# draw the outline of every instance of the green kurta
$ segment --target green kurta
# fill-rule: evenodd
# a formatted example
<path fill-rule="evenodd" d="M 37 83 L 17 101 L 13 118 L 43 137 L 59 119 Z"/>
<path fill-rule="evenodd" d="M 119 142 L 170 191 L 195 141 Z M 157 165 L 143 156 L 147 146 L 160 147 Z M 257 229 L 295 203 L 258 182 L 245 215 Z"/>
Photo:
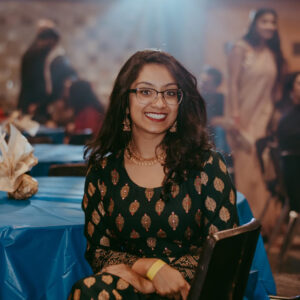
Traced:
<path fill-rule="evenodd" d="M 94 273 L 100 272 L 103 267 L 108 265 L 124 263 L 131 266 L 137 259 L 144 257 L 158 257 L 179 271 L 187 281 L 192 281 L 202 245 L 208 234 L 221 230 L 232 228 L 238 225 L 238 219 L 236 205 L 236 193 L 222 158 L 217 152 L 209 151 L 202 170 L 190 170 L 186 172 L 186 180 L 179 185 L 173 185 L 170 199 L 163 201 L 161 197 L 162 188 L 146 188 L 138 186 L 129 177 L 124 167 L 122 155 L 118 158 L 113 155 L 108 156 L 98 165 L 91 167 L 86 178 L 84 199 L 82 205 L 85 212 L 85 233 L 88 243 L 86 253 L 86 258 L 92 267 Z M 73 288 L 72 293 L 75 299 L 86 299 L 97 298 L 101 292 L 108 297 L 116 293 L 128 299 L 135 299 L 133 295 L 128 294 L 128 292 L 138 294 L 137 300 L 144 296 L 137 292 L 130 286 L 125 289 L 118 289 L 120 285 L 124 288 L 124 281 L 115 276 L 102 273 L 77 282 Z M 76 292 L 80 297 L 75 298 Z"/>

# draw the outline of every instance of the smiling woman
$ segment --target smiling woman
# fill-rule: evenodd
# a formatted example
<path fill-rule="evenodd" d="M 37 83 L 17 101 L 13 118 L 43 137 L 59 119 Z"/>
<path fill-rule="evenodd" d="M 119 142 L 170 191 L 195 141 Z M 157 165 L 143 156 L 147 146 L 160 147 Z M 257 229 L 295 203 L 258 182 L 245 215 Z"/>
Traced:
<path fill-rule="evenodd" d="M 281 50 L 277 24 L 278 18 L 276 11 L 270 8 L 261 8 L 251 15 L 251 22 L 247 32 L 242 39 L 238 40 L 229 55 L 228 66 L 229 64 L 229 78 L 228 113 L 234 125 L 234 130 L 228 131 L 227 138 L 233 153 L 235 181 L 238 190 L 244 194 L 249 202 L 255 218 L 261 219 L 263 213 L 262 227 L 263 234 L 267 236 L 273 228 L 276 217 L 274 206 L 264 215 L 264 208 L 268 199 L 272 196 L 268 190 L 259 164 L 259 160 L 255 145 L 258 140 L 264 138 L 268 133 L 268 124 L 271 118 L 274 106 L 273 106 L 280 96 L 281 83 L 285 64 Z M 249 147 L 244 147 L 238 138 L 237 132 L 243 133 L 249 141 Z M 266 174 L 272 172 L 271 162 L 269 162 L 269 169 L 264 171 Z"/>
<path fill-rule="evenodd" d="M 89 160 L 89 169 L 86 179 L 83 206 L 85 213 L 85 234 L 87 242 L 86 258 L 92 267 L 95 274 L 78 282 L 73 286 L 69 299 L 148 299 L 187 298 L 203 242 L 210 233 L 238 226 L 235 190 L 228 174 L 222 157 L 211 149 L 206 130 L 206 114 L 204 102 L 198 91 L 195 77 L 170 55 L 161 51 L 146 50 L 135 53 L 124 65 L 118 75 L 111 94 L 109 107 L 102 128 L 95 140 L 85 150 Z"/>

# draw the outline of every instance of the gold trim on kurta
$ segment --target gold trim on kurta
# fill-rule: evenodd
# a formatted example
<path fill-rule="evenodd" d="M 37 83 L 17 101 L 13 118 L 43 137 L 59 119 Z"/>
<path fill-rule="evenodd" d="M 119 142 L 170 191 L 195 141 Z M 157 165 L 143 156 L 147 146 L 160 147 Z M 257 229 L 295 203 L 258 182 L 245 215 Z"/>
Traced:
<path fill-rule="evenodd" d="M 170 226 L 175 231 L 179 223 L 179 219 L 178 215 L 176 215 L 173 211 L 172 213 L 168 218 L 168 222 Z"/>
<path fill-rule="evenodd" d="M 140 203 L 136 200 L 134 200 L 129 206 L 129 211 L 132 216 L 136 213 L 140 206 Z"/>
<path fill-rule="evenodd" d="M 224 173 L 228 172 L 227 171 L 226 165 L 224 163 L 220 158 L 219 160 L 219 164 L 220 170 Z"/>
<path fill-rule="evenodd" d="M 143 226 L 146 230 L 147 231 L 148 231 L 151 225 L 151 218 L 146 214 L 145 213 L 141 220 L 142 227 Z"/>
<path fill-rule="evenodd" d="M 88 205 L 88 198 L 86 194 L 84 194 L 83 201 L 83 208 L 86 209 Z"/>
<path fill-rule="evenodd" d="M 80 300 L 81 290 L 79 289 L 75 289 L 74 293 L 73 294 L 73 300 Z"/>
<path fill-rule="evenodd" d="M 117 185 L 117 184 L 119 180 L 119 174 L 116 169 L 115 169 L 111 171 L 111 176 L 113 185 Z"/>
<path fill-rule="evenodd" d="M 204 172 L 202 171 L 200 174 L 201 179 L 201 183 L 204 185 L 206 185 L 208 181 L 208 175 Z"/>
<path fill-rule="evenodd" d="M 87 228 L 88 226 L 87 230 L 89 235 L 92 237 L 92 236 L 94 232 L 94 225 L 90 222 L 88 222 Z"/>
<path fill-rule="evenodd" d="M 107 158 L 103 158 L 103 160 L 102 158 L 100 164 L 102 168 L 103 170 L 107 165 Z"/>
<path fill-rule="evenodd" d="M 140 234 L 133 229 L 130 234 L 130 238 L 135 239 L 140 238 Z"/>
<path fill-rule="evenodd" d="M 109 294 L 104 288 L 98 295 L 98 299 L 96 300 L 108 300 L 110 299 L 110 295 Z"/>
<path fill-rule="evenodd" d="M 90 182 L 88 186 L 88 193 L 91 198 L 94 194 L 96 189 L 92 182 Z"/>
<path fill-rule="evenodd" d="M 108 208 L 108 212 L 110 216 L 111 216 L 114 209 L 114 202 L 112 198 L 110 198 L 110 200 Z"/>
<path fill-rule="evenodd" d="M 150 237 L 147 239 L 147 243 L 148 247 L 152 249 L 153 250 L 156 246 L 156 242 L 157 242 L 156 238 L 152 237 Z"/>
<path fill-rule="evenodd" d="M 201 222 L 201 216 L 202 214 L 200 209 L 198 209 L 195 215 L 195 221 L 200 228 Z"/>
<path fill-rule="evenodd" d="M 188 240 L 190 240 L 192 236 L 193 232 L 191 228 L 188 226 L 184 234 L 185 238 Z"/>
<path fill-rule="evenodd" d="M 115 222 L 117 227 L 120 232 L 121 232 L 124 226 L 125 221 L 124 220 L 123 216 L 119 213 L 119 214 L 116 218 Z"/>
<path fill-rule="evenodd" d="M 100 216 L 96 210 L 94 210 L 92 214 L 92 220 L 95 225 L 98 225 L 100 221 L 101 217 L 100 219 Z"/>
<path fill-rule="evenodd" d="M 104 216 L 105 215 L 105 211 L 104 206 L 102 201 L 100 201 L 98 205 L 98 208 L 101 215 Z"/>
<path fill-rule="evenodd" d="M 103 183 L 105 182 L 101 183 L 100 184 L 100 180 L 98 180 L 98 186 L 102 199 L 103 199 L 106 194 L 107 190 L 107 188 L 105 184 Z"/>
<path fill-rule="evenodd" d="M 110 285 L 113 281 L 113 277 L 110 275 L 102 275 L 101 280 L 102 278 L 102 281 L 108 285 Z"/>
<path fill-rule="evenodd" d="M 220 178 L 216 177 L 214 180 L 214 188 L 218 191 L 222 193 L 224 189 L 224 184 L 222 180 Z"/>
<path fill-rule="evenodd" d="M 166 232 L 164 230 L 160 229 L 159 230 L 157 233 L 157 236 L 160 238 L 166 238 L 167 236 Z"/>
<path fill-rule="evenodd" d="M 216 201 L 212 198 L 208 196 L 207 196 L 205 200 L 205 206 L 207 210 L 214 212 L 216 208 Z"/>
<path fill-rule="evenodd" d="M 174 199 L 179 193 L 180 192 L 180 188 L 178 184 L 172 184 L 171 189 L 171 194 Z"/>
<path fill-rule="evenodd" d="M 219 215 L 220 219 L 225 222 L 228 222 L 226 221 L 230 220 L 230 213 L 227 208 L 223 206 L 220 210 Z"/>
<path fill-rule="evenodd" d="M 104 236 L 100 239 L 100 245 L 107 247 L 111 246 L 110 245 L 110 239 L 108 237 Z"/>
<path fill-rule="evenodd" d="M 128 283 L 124 280 L 121 278 L 120 278 L 117 283 L 116 288 L 120 290 L 124 290 L 128 288 L 129 287 L 129 283 Z"/>
<path fill-rule="evenodd" d="M 160 216 L 163 211 L 165 207 L 165 204 L 163 200 L 161 199 L 160 199 L 156 202 L 155 206 L 155 210 L 159 216 Z"/>
<path fill-rule="evenodd" d="M 120 194 L 123 201 L 128 195 L 130 189 L 127 183 L 122 187 L 122 188 L 120 192 Z"/>
<path fill-rule="evenodd" d="M 145 195 L 148 201 L 149 202 L 150 202 L 154 194 L 154 190 L 151 188 L 146 188 L 145 191 Z"/>
<path fill-rule="evenodd" d="M 201 194 L 201 186 L 202 182 L 200 177 L 198 176 L 197 175 L 194 181 L 194 185 L 196 190 L 198 194 Z"/>
<path fill-rule="evenodd" d="M 211 224 L 209 228 L 209 234 L 211 234 L 215 233 L 219 231 L 217 227 L 215 225 Z"/>
<path fill-rule="evenodd" d="M 121 295 L 119 294 L 117 290 L 113 289 L 112 292 L 115 298 L 115 300 L 122 300 L 123 299 Z"/>
<path fill-rule="evenodd" d="M 84 279 L 83 282 L 89 289 L 96 281 L 95 277 L 88 277 Z"/>
<path fill-rule="evenodd" d="M 235 193 L 234 192 L 232 188 L 229 195 L 229 200 L 232 205 L 234 205 L 236 201 Z"/>
<path fill-rule="evenodd" d="M 190 194 L 186 194 L 185 198 L 182 201 L 182 206 L 186 213 L 188 213 L 190 211 L 192 203 L 191 199 L 189 195 Z"/>

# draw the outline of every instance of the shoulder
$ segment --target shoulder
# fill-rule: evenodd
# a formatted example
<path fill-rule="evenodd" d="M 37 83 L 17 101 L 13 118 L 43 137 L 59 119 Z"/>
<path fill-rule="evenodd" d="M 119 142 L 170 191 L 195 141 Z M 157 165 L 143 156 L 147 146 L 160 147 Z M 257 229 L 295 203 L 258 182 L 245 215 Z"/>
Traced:
<path fill-rule="evenodd" d="M 203 172 L 207 174 L 209 178 L 220 177 L 226 177 L 228 172 L 227 173 L 227 169 L 225 161 L 223 157 L 220 153 L 216 151 L 210 150 L 211 151 L 207 151 L 206 155 L 204 158 L 203 168 Z"/>
<path fill-rule="evenodd" d="M 231 51 L 230 54 L 231 57 L 239 57 L 243 58 L 247 52 L 251 51 L 252 48 L 251 47 L 245 40 L 241 39 L 237 41 L 236 41 L 233 46 Z"/>
<path fill-rule="evenodd" d="M 99 178 L 100 177 L 111 170 L 112 169 L 116 167 L 116 164 L 119 159 L 116 155 L 111 153 L 108 153 L 105 155 L 96 162 L 90 165 L 88 169 L 86 177 L 89 179 L 91 179 L 97 177 Z"/>
<path fill-rule="evenodd" d="M 248 42 L 243 39 L 241 39 L 237 40 L 234 44 L 233 49 L 239 49 L 243 51 L 249 50 L 253 49 L 252 48 Z"/>

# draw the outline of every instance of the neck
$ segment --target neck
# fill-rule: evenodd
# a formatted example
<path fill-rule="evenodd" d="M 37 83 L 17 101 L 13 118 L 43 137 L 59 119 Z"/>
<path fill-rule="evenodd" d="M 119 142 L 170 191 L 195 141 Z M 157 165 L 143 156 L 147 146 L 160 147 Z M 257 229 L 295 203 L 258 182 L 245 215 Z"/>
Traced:
<path fill-rule="evenodd" d="M 260 39 L 259 44 L 255 47 L 259 50 L 260 50 L 266 47 L 267 45 L 267 41 L 265 39 L 261 38 Z"/>
<path fill-rule="evenodd" d="M 139 134 L 135 134 L 133 130 L 132 135 L 132 140 L 134 144 L 136 150 L 140 156 L 146 159 L 152 158 L 156 156 L 156 147 L 160 144 L 163 139 L 165 135 L 166 134 L 159 135 L 155 135 L 151 134 L 147 135 L 143 134 L 143 135 Z M 160 154 L 159 151 L 158 154 Z"/>

